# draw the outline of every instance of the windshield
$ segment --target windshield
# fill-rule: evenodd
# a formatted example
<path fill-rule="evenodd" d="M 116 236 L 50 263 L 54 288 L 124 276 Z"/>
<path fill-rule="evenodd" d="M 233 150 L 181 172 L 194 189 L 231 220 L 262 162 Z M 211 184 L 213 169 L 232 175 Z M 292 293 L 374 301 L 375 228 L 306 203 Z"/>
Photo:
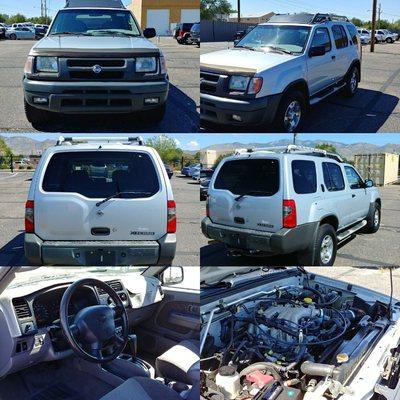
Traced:
<path fill-rule="evenodd" d="M 61 10 L 56 17 L 49 33 L 50 35 L 65 34 L 81 34 L 93 36 L 109 35 L 132 36 L 141 36 L 140 31 L 132 15 L 128 10 L 124 10 L 78 9 Z"/>
<path fill-rule="evenodd" d="M 99 275 L 121 277 L 122 274 L 139 274 L 144 271 L 147 267 L 66 267 L 62 268 L 58 267 L 41 267 L 36 269 L 27 271 L 21 270 L 14 275 L 16 275 L 9 288 L 28 285 L 34 285 L 43 281 L 62 280 L 75 280 L 81 277 L 92 277 L 94 278 Z"/>
<path fill-rule="evenodd" d="M 305 48 L 310 31 L 310 27 L 305 26 L 277 25 L 258 25 L 245 36 L 240 41 L 237 45 L 237 47 L 247 47 L 258 50 L 263 50 L 276 49 L 298 54 L 303 52 Z"/>

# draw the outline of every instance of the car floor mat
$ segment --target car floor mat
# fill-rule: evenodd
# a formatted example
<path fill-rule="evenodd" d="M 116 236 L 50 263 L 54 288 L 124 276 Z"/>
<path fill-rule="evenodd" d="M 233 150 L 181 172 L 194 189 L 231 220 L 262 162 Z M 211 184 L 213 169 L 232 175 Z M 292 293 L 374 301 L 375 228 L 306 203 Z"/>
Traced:
<path fill-rule="evenodd" d="M 81 395 L 73 389 L 65 384 L 61 382 L 44 389 L 31 396 L 29 400 L 84 400 L 84 397 L 81 397 Z"/>

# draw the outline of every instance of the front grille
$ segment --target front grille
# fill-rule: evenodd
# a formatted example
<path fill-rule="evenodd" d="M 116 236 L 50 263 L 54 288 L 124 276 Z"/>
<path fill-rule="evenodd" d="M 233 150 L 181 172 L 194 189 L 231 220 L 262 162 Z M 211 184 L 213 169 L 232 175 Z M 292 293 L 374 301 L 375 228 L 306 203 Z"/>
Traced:
<path fill-rule="evenodd" d="M 95 80 L 101 80 L 108 79 L 106 80 L 115 79 L 123 79 L 124 77 L 124 71 L 103 71 L 99 73 L 97 73 L 87 70 L 89 71 L 70 71 L 70 78 L 73 79 Z"/>
<path fill-rule="evenodd" d="M 79 59 L 74 58 L 66 60 L 66 66 L 69 77 L 69 79 L 74 80 L 123 80 L 128 70 L 128 59 L 115 58 L 111 59 L 104 58 L 104 59 L 89 58 Z"/>
<path fill-rule="evenodd" d="M 124 67 L 126 62 L 124 59 L 68 59 L 67 62 L 67 66 L 70 67 L 91 67 L 91 68 L 95 65 L 99 65 L 102 67 Z"/>

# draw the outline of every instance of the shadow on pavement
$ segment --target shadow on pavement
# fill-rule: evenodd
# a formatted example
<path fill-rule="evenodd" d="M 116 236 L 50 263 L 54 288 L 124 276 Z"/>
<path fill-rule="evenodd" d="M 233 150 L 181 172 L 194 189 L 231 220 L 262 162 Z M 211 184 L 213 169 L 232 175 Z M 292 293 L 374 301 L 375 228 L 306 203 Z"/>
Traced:
<path fill-rule="evenodd" d="M 1 248 L 0 249 L 0 266 L 24 266 L 29 265 L 25 257 L 24 250 L 24 231 L 19 231 L 21 232 L 10 241 Z"/>

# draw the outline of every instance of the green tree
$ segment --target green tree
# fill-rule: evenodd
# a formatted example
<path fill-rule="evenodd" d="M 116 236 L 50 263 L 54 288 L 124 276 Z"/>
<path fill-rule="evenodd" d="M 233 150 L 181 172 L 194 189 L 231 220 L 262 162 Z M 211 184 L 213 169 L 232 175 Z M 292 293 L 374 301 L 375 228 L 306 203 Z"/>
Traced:
<path fill-rule="evenodd" d="M 234 154 L 234 152 L 229 152 L 231 153 L 221 154 L 219 155 L 215 161 L 212 168 L 213 169 L 215 170 L 221 161 L 225 158 L 230 156 Z"/>
<path fill-rule="evenodd" d="M 28 18 L 28 21 L 33 23 L 36 24 L 41 24 L 50 25 L 51 21 L 51 18 L 49 17 L 45 17 L 39 16 L 41 17 L 34 17 Z"/>
<path fill-rule="evenodd" d="M 363 27 L 364 26 L 364 22 L 360 19 L 358 18 L 354 18 L 354 17 L 350 20 L 355 26 L 359 27 Z"/>
<path fill-rule="evenodd" d="M 338 154 L 336 148 L 332 144 L 326 143 L 321 143 L 317 145 L 316 148 L 319 149 L 329 151 L 327 152 Z"/>
<path fill-rule="evenodd" d="M 3 138 L 0 138 L 0 169 L 9 168 L 10 158 L 13 154 L 12 150 L 10 149 Z"/>
<path fill-rule="evenodd" d="M 27 21 L 27 18 L 22 14 L 19 13 L 11 16 L 10 16 L 8 20 L 7 21 L 8 24 L 18 23 L 22 23 Z"/>
<path fill-rule="evenodd" d="M 226 0 L 201 0 L 200 4 L 201 14 L 201 20 L 212 20 L 216 19 L 220 15 L 229 14 L 235 12 L 232 8 L 230 3 Z"/>
<path fill-rule="evenodd" d="M 146 145 L 155 148 L 159 154 L 164 163 L 171 163 L 175 165 L 180 163 L 183 152 L 177 145 L 174 139 L 166 135 L 158 135 L 160 136 L 155 136 L 147 140 Z"/>
<path fill-rule="evenodd" d="M 0 23 L 7 23 L 8 18 L 9 20 L 9 15 L 0 13 Z"/>

